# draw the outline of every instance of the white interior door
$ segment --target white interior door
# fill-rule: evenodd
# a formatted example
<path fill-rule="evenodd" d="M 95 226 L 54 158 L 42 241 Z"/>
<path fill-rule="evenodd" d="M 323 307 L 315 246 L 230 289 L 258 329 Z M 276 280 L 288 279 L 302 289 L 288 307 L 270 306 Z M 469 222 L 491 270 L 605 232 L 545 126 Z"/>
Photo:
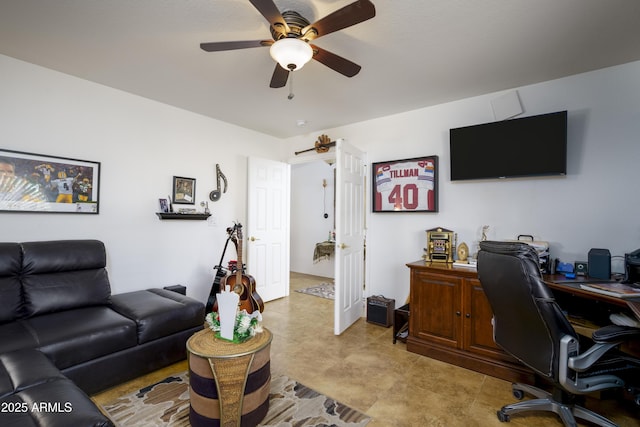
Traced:
<path fill-rule="evenodd" d="M 289 294 L 290 237 L 289 232 L 290 210 L 290 165 L 272 160 L 249 157 L 248 162 L 248 181 L 247 222 L 244 235 L 247 242 L 247 266 L 248 274 L 252 275 L 256 282 L 256 290 L 264 302 L 283 297 Z"/>
<path fill-rule="evenodd" d="M 336 142 L 336 230 L 335 275 L 334 334 L 339 335 L 358 319 L 364 315 L 364 303 L 363 290 L 364 286 L 365 238 L 365 188 L 366 170 L 365 153 L 341 139 Z"/>

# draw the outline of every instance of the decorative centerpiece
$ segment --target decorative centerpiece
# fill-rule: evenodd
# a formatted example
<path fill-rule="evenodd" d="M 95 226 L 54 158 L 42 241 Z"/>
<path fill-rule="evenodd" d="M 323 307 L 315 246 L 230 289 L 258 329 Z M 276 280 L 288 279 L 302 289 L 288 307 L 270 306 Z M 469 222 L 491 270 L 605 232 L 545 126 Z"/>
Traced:
<path fill-rule="evenodd" d="M 230 285 L 225 285 L 225 289 L 216 294 L 217 300 L 217 311 L 210 312 L 204 318 L 214 332 L 216 337 L 237 343 L 242 343 L 262 330 L 260 323 L 262 319 L 260 312 L 256 310 L 250 314 L 245 309 L 238 311 L 240 296 L 236 293 L 230 291 Z"/>
<path fill-rule="evenodd" d="M 221 327 L 220 316 L 218 312 L 211 312 L 206 315 L 205 319 L 211 329 L 217 338 L 219 338 L 236 343 L 240 343 L 244 342 L 250 338 L 263 331 L 261 323 L 262 319 L 261 313 L 257 310 L 250 314 L 245 310 L 236 312 L 235 321 L 234 323 L 232 337 L 221 335 Z"/>

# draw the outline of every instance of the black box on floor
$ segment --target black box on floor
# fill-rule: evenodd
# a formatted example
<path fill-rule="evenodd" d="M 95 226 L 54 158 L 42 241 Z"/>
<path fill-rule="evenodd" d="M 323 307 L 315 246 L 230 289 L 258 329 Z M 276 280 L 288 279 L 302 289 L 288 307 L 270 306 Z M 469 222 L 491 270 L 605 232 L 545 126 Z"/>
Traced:
<path fill-rule="evenodd" d="M 408 335 L 409 326 L 410 306 L 409 304 L 405 304 L 399 308 L 394 310 L 393 334 L 393 343 L 395 344 L 398 339 L 405 343 Z"/>
<path fill-rule="evenodd" d="M 164 289 L 167 290 L 171 291 L 184 295 L 186 295 L 186 287 L 181 285 L 174 285 L 172 286 L 165 286 Z"/>
<path fill-rule="evenodd" d="M 367 298 L 367 322 L 379 325 L 386 327 L 390 327 L 393 323 L 392 317 L 395 307 L 395 300 L 385 298 L 382 296 L 373 296 Z"/>

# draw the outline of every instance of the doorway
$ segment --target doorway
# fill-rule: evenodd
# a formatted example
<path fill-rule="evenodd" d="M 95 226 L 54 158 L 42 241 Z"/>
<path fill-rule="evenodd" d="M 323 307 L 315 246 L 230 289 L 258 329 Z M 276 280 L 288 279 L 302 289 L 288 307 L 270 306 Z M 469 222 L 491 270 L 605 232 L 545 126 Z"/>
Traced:
<path fill-rule="evenodd" d="M 365 200 L 367 171 L 366 162 L 366 153 L 340 138 L 336 144 L 336 152 L 312 157 L 313 160 L 333 160 L 335 155 L 336 172 L 335 177 L 335 241 L 333 245 L 335 259 L 334 272 L 335 295 L 334 308 L 334 334 L 339 335 L 365 314 L 364 291 L 366 271 L 365 256 L 366 217 Z M 312 214 L 308 206 L 302 206 L 302 214 L 306 219 Z M 302 158 L 290 162 L 290 164 L 308 163 Z M 329 219 L 327 212 L 323 204 L 322 218 Z M 326 178 L 322 177 L 316 182 L 324 184 Z M 323 189 L 323 201 L 326 200 L 324 185 L 320 185 Z M 306 227 L 302 231 L 303 235 L 309 234 Z M 318 232 L 325 233 L 324 229 Z"/>
<path fill-rule="evenodd" d="M 364 316 L 365 256 L 366 217 L 365 204 L 365 195 L 367 183 L 366 153 L 343 140 L 336 140 L 335 211 L 337 215 L 335 225 L 336 238 L 332 246 L 335 255 L 334 276 L 335 291 L 334 314 L 334 334 L 339 335 L 357 320 Z M 290 269 L 290 238 L 280 239 L 276 245 L 269 243 L 271 239 L 263 240 L 263 235 L 254 230 L 257 225 L 263 223 L 263 233 L 268 234 L 272 227 L 272 221 L 260 221 L 260 212 L 267 215 L 277 207 L 277 215 L 271 215 L 278 219 L 275 230 L 285 231 L 290 237 L 290 221 L 291 215 L 290 196 L 290 164 L 306 163 L 305 159 L 296 159 L 288 164 L 277 162 L 250 158 L 248 178 L 248 218 L 250 241 L 249 252 L 256 265 L 274 266 L 268 260 L 269 256 L 276 261 L 278 272 L 287 273 L 285 295 L 289 292 L 288 277 Z M 276 184 L 271 192 L 275 194 L 276 204 L 270 203 L 271 198 L 266 196 L 268 192 L 260 188 L 266 186 L 262 182 L 267 176 L 277 176 Z M 276 260 L 268 248 L 277 246 L 277 253 L 283 255 Z M 334 153 L 326 153 L 332 156 L 313 156 L 313 160 L 324 160 L 332 158 Z M 322 207 L 322 219 L 329 219 L 328 211 Z M 284 274 L 272 274 L 271 277 L 283 279 Z M 265 286 L 270 287 L 270 280 L 265 280 Z M 271 170 L 275 173 L 265 173 L 260 170 Z M 274 285 L 283 284 L 281 280 L 274 282 Z M 308 217 L 309 210 L 305 209 L 303 213 Z M 265 251 L 254 250 L 259 247 Z M 266 166 L 260 167 L 263 162 Z"/>
<path fill-rule="evenodd" d="M 335 225 L 334 196 L 335 182 L 334 183 L 335 163 L 317 160 L 292 165 L 291 178 L 291 271 L 334 279 L 334 272 L 335 257 L 323 251 L 316 251 L 316 245 L 334 239 Z"/>

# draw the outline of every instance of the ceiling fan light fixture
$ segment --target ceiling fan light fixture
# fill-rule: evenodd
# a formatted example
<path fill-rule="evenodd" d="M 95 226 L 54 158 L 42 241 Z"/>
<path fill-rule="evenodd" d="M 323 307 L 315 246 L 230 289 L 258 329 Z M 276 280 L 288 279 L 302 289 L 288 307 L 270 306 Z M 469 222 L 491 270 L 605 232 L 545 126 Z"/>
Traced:
<path fill-rule="evenodd" d="M 306 63 L 310 61 L 313 55 L 313 50 L 307 42 L 296 38 L 283 38 L 273 43 L 270 49 L 270 55 L 281 67 L 287 70 L 292 71 L 301 69 Z"/>

